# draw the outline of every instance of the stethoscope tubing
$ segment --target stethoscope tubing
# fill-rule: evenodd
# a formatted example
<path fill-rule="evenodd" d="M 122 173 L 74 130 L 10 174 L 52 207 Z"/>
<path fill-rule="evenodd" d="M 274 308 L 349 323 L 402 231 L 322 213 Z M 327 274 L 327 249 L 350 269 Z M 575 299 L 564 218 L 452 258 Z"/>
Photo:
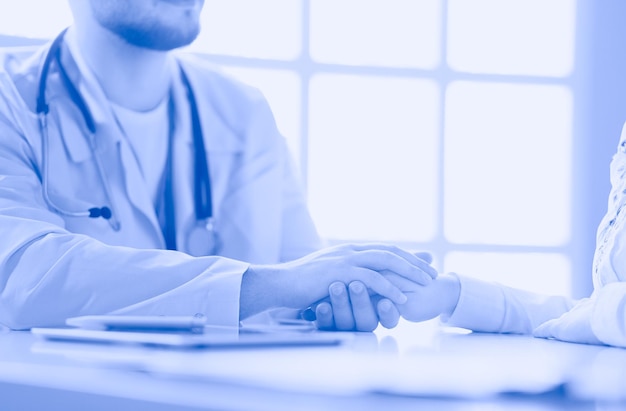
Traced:
<path fill-rule="evenodd" d="M 108 220 L 112 228 L 118 232 L 121 228 L 121 223 L 117 218 L 112 201 L 113 197 L 111 188 L 101 161 L 98 155 L 94 137 L 96 130 L 94 119 L 86 103 L 70 79 L 61 63 L 60 55 L 62 42 L 67 29 L 65 29 L 54 39 L 43 62 L 39 80 L 36 108 L 42 139 L 42 180 L 43 198 L 47 205 L 57 213 L 64 216 L 73 217 L 103 218 Z M 46 86 L 50 68 L 56 60 L 61 79 L 71 98 L 81 112 L 89 132 L 88 143 L 94 158 L 100 182 L 104 189 L 108 206 L 98 207 L 93 207 L 85 211 L 73 211 L 65 209 L 54 202 L 49 196 L 49 143 L 48 122 L 49 106 L 46 100 Z M 191 84 L 184 70 L 180 67 L 181 79 L 186 89 L 191 111 L 194 151 L 194 197 L 195 215 L 198 222 L 203 221 L 206 229 L 215 238 L 210 173 L 198 108 Z M 170 169 L 167 178 L 173 179 Z M 173 197 L 166 200 L 173 201 Z M 171 140 L 169 149 L 171 152 Z"/>
<path fill-rule="evenodd" d="M 66 210 L 59 206 L 50 198 L 48 185 L 49 163 L 48 131 L 47 122 L 47 115 L 41 112 L 38 116 L 42 138 L 42 175 L 43 193 L 44 201 L 59 214 L 71 217 L 83 217 L 96 218 L 101 217 L 109 221 L 112 227 L 115 231 L 119 231 L 121 227 L 120 223 L 114 215 L 110 207 L 93 207 L 86 211 L 72 211 Z M 96 156 L 94 156 L 99 177 L 104 188 L 108 203 L 111 204 L 110 188 L 108 183 L 104 176 L 104 171 L 100 159 Z"/>
<path fill-rule="evenodd" d="M 207 224 L 212 223 L 213 210 L 212 209 L 212 197 L 210 179 L 198 179 L 198 176 L 210 176 L 210 172 L 206 154 L 206 149 L 204 143 L 203 134 L 197 106 L 197 101 L 189 80 L 184 70 L 181 69 L 181 78 L 187 91 L 187 95 L 191 109 L 191 115 L 193 135 L 194 153 L 194 170 L 196 182 L 194 189 L 194 203 L 197 220 L 207 220 Z"/>

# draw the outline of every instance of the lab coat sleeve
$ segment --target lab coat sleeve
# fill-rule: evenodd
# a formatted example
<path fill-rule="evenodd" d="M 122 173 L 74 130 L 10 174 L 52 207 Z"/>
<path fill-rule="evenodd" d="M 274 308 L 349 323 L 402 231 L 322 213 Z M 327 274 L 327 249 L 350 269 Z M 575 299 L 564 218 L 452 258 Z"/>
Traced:
<path fill-rule="evenodd" d="M 162 250 L 141 250 L 132 248 L 106 245 L 90 237 L 69 232 L 63 228 L 63 220 L 47 208 L 42 196 L 41 181 L 35 156 L 20 124 L 26 114 L 16 112 L 16 102 L 10 101 L 11 87 L 0 74 L 0 89 L 4 90 L 0 98 L 0 225 L 2 232 L 0 239 L 0 323 L 15 329 L 26 329 L 36 326 L 62 326 L 66 318 L 79 315 L 112 313 L 164 315 L 206 315 L 211 323 L 226 325 L 237 325 L 239 320 L 239 299 L 241 278 L 249 265 L 241 262 L 220 257 L 195 258 L 179 252 Z"/>
<path fill-rule="evenodd" d="M 574 300 L 560 296 L 546 296 L 508 287 L 495 283 L 486 282 L 458 275 L 461 287 L 459 299 L 455 309 L 449 318 L 441 318 L 446 325 L 459 327 L 481 332 L 530 334 L 539 325 L 550 319 L 557 318 L 567 311 L 575 304 Z"/>

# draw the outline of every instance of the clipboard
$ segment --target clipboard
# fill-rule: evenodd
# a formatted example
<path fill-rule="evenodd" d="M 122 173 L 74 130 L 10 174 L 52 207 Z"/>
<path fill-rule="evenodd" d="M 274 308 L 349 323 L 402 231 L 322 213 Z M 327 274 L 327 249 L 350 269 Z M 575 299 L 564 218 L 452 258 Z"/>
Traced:
<path fill-rule="evenodd" d="M 74 317 L 66 319 L 66 325 L 73 327 L 90 330 L 113 331 L 131 331 L 154 332 L 179 332 L 202 333 L 206 323 L 206 318 L 199 316 L 136 316 L 114 315 L 89 315 L 85 316 Z"/>
<path fill-rule="evenodd" d="M 274 324 L 252 324 L 238 327 L 209 325 L 203 316 L 155 316 L 92 315 L 68 318 L 65 323 L 71 328 L 33 328 L 30 332 L 43 340 L 88 343 L 113 344 L 126 344 L 167 348 L 214 348 L 273 347 L 339 345 L 347 336 L 336 333 L 317 331 L 312 323 L 302 320 L 287 320 Z"/>
<path fill-rule="evenodd" d="M 311 332 L 317 329 L 313 322 L 294 319 L 275 319 L 272 324 L 260 323 L 250 323 L 242 324 L 238 327 L 221 326 L 208 324 L 204 316 L 165 316 L 147 315 L 143 316 L 135 315 L 89 315 L 69 318 L 65 321 L 68 326 L 89 330 L 141 332 L 174 333 L 194 333 L 198 334 L 222 332 L 257 333 Z"/>
<path fill-rule="evenodd" d="M 72 328 L 32 328 L 31 333 L 44 340 L 53 341 L 108 344 L 117 344 L 136 345 L 159 348 L 204 349 L 260 348 L 292 347 L 297 346 L 330 346 L 339 345 L 346 338 L 330 332 L 323 332 L 301 333 L 297 332 L 249 333 L 228 332 L 213 332 L 201 334 L 189 333 L 172 333 L 121 331 L 109 331 Z"/>

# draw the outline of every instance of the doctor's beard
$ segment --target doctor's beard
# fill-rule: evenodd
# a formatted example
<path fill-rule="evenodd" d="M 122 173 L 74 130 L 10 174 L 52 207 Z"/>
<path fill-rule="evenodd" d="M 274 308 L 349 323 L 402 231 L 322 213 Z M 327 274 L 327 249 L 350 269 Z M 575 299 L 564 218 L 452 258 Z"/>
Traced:
<path fill-rule="evenodd" d="M 199 14 L 205 0 L 91 0 L 91 5 L 94 17 L 101 26 L 114 33 L 130 44 L 139 47 L 154 50 L 166 51 L 188 45 L 195 40 L 200 31 Z"/>

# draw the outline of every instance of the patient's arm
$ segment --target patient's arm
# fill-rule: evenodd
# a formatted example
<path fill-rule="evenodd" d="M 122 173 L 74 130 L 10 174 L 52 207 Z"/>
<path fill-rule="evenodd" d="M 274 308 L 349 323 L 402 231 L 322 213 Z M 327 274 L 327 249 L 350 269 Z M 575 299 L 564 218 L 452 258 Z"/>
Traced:
<path fill-rule="evenodd" d="M 558 318 L 574 306 L 575 301 L 563 296 L 548 296 L 529 292 L 493 283 L 485 282 L 454 274 L 440 275 L 430 286 L 419 286 L 406 284 L 400 287 L 408 298 L 408 302 L 398 306 L 402 316 L 410 321 L 422 321 L 441 315 L 441 319 L 448 325 L 484 332 L 529 334 L 539 325 L 551 319 Z"/>

